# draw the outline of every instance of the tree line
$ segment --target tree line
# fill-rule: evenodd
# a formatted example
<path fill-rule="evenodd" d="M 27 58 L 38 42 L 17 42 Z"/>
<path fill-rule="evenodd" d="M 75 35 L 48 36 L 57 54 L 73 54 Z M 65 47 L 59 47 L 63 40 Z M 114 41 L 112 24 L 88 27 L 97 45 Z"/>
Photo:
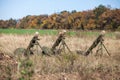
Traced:
<path fill-rule="evenodd" d="M 70 12 L 69 11 L 65 11 L 65 10 L 58 13 L 56 13 L 49 15 L 37 15 L 39 16 L 33 15 L 29 15 L 25 17 L 24 17 L 21 19 L 16 20 L 11 18 L 12 19 L 6 20 L 0 20 L 0 28 L 9 28 L 26 29 L 33 29 L 31 28 L 40 29 L 66 29 L 89 30 L 117 30 L 119 29 L 120 31 L 120 9 L 111 9 L 111 7 L 107 7 L 103 5 L 98 5 L 100 6 L 96 7 L 92 10 L 83 11 L 77 12 L 79 11 L 74 10 Z"/>

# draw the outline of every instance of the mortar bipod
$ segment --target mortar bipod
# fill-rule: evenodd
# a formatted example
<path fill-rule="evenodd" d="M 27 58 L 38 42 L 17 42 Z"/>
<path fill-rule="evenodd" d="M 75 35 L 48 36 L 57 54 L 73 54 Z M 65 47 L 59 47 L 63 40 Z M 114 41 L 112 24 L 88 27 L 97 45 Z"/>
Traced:
<path fill-rule="evenodd" d="M 39 47 L 42 51 L 42 46 L 40 45 L 38 41 L 36 41 L 37 53 L 38 53 L 38 47 L 37 46 L 39 46 Z"/>
<path fill-rule="evenodd" d="M 103 43 L 104 40 L 103 37 L 105 35 L 101 34 L 100 34 L 90 47 L 83 53 L 83 55 L 88 56 L 97 45 L 98 45 L 98 49 L 97 49 L 96 53 L 99 53 L 97 52 L 101 50 L 101 54 L 103 54 L 103 50 L 102 47 L 104 47 L 108 55 L 110 56 L 110 54 L 107 49 Z"/>
<path fill-rule="evenodd" d="M 65 46 L 67 48 L 70 53 L 72 53 L 67 45 L 65 41 L 65 35 L 66 31 L 64 30 L 61 32 L 60 32 L 58 37 L 53 45 L 51 49 L 54 53 L 54 54 L 58 54 L 62 52 L 60 51 L 64 51 L 65 53 Z M 58 50 L 57 48 L 58 46 Z"/>
<path fill-rule="evenodd" d="M 59 46 L 58 50 L 64 51 L 65 54 L 65 48 L 67 48 L 67 49 L 71 54 L 72 52 L 69 48 L 64 39 L 63 38 Z"/>

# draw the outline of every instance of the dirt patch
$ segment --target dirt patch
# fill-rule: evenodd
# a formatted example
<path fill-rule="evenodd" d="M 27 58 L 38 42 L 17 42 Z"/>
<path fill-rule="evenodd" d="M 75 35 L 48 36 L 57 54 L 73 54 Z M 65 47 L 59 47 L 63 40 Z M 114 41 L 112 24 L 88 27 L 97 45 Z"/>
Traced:
<path fill-rule="evenodd" d="M 3 80 L 11 80 L 12 79 L 13 80 L 17 70 L 17 61 L 16 61 L 11 57 L 7 55 L 3 54 L 5 53 L 0 53 L 0 79 Z"/>

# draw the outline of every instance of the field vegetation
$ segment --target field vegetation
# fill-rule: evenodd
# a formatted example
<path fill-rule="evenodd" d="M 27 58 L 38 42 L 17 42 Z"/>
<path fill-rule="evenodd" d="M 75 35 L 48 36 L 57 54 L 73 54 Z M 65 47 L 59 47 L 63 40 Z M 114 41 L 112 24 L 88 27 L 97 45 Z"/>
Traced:
<path fill-rule="evenodd" d="M 28 59 L 27 60 L 24 56 L 16 57 L 15 57 L 14 53 L 15 49 L 22 47 L 23 48 L 27 48 L 28 45 L 34 34 L 35 30 L 14 30 L 10 29 L 12 30 L 0 30 L 0 53 L 3 53 L 12 57 L 15 61 L 12 61 L 12 63 L 16 61 L 17 64 L 16 67 L 17 68 L 10 66 L 10 62 L 4 63 L 3 64 L 4 59 L 0 60 L 0 69 L 1 67 L 0 74 L 0 79 L 5 80 L 9 79 L 10 80 L 58 80 L 119 80 L 120 78 L 120 52 L 120 41 L 113 32 L 106 32 L 106 36 L 104 38 L 104 43 L 111 55 L 112 56 L 108 56 L 104 49 L 103 51 L 103 55 L 101 56 L 99 55 L 95 56 L 96 48 L 93 50 L 93 54 L 91 54 L 87 57 L 79 54 L 76 54 L 75 50 L 80 50 L 84 51 L 89 48 L 89 47 L 97 37 L 98 36 L 100 32 L 98 31 L 69 31 L 67 32 L 65 41 L 73 53 L 69 53 L 66 49 L 66 53 L 62 53 L 58 55 L 46 56 L 41 54 L 41 50 L 36 46 L 34 48 L 35 53 Z M 42 46 L 46 46 L 50 48 L 51 48 L 57 37 L 59 31 L 55 30 L 36 30 L 40 32 L 39 37 L 40 38 L 39 42 Z M 12 70 L 16 69 L 15 72 Z M 3 65 L 4 64 L 4 67 L 2 67 Z"/>

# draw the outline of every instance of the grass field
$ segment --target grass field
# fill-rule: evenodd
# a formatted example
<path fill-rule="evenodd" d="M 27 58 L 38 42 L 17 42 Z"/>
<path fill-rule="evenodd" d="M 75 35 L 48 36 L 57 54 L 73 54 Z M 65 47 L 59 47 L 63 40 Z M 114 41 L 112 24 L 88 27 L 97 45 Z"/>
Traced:
<path fill-rule="evenodd" d="M 50 57 L 48 56 L 43 56 L 41 55 L 41 51 L 39 48 L 38 52 L 35 53 L 35 55 L 31 56 L 30 59 L 33 63 L 32 69 L 34 69 L 34 74 L 31 78 L 31 80 L 119 80 L 120 78 L 119 73 L 120 75 L 120 40 L 115 38 L 115 36 L 114 32 L 106 32 L 106 36 L 104 38 L 104 43 L 111 55 L 110 58 L 107 54 L 105 50 L 103 50 L 103 55 L 102 57 L 98 56 L 95 56 L 96 48 L 93 50 L 93 54 L 91 54 L 87 57 L 84 57 L 86 56 L 76 54 L 75 51 L 79 49 L 84 51 L 89 48 L 89 47 L 97 37 L 100 33 L 100 31 L 68 31 L 65 40 L 67 44 L 73 53 L 73 55 L 71 55 L 68 51 L 67 53 L 63 53 L 60 55 L 54 56 L 54 55 Z M 51 48 L 57 37 L 59 31 L 55 30 L 18 30 L 12 29 L 14 30 L 4 29 L 0 29 L 0 52 L 6 54 L 10 55 L 14 57 L 14 51 L 15 49 L 20 47 L 27 48 L 28 45 L 30 41 L 34 34 L 34 32 L 39 31 L 40 35 L 39 34 L 40 41 L 38 42 L 42 45 L 40 46 L 46 46 L 50 48 Z M 11 80 L 16 80 L 16 78 L 20 76 L 20 73 L 18 73 L 2 72 L 2 68 L 0 66 L 0 77 L 3 76 L 7 76 L 6 78 L 6 80 L 9 75 L 12 79 L 13 76 L 15 78 Z M 11 68 L 7 67 L 7 70 Z M 37 49 L 37 47 L 34 48 Z M 24 76 L 26 76 L 25 73 Z M 20 57 L 23 58 L 25 57 Z M 1 63 L 1 59 L 0 61 Z"/>
<path fill-rule="evenodd" d="M 57 34 L 57 31 L 55 30 L 44 30 L 30 29 L 0 29 L 0 33 L 9 34 L 33 34 L 37 31 L 38 32 L 42 35 L 47 35 L 48 34 L 53 35 Z"/>
<path fill-rule="evenodd" d="M 58 34 L 61 30 L 46 30 L 32 29 L 0 29 L 0 34 L 21 34 L 19 35 L 24 34 L 31 34 L 31 35 L 35 33 L 36 31 L 39 32 L 40 35 L 54 35 Z M 85 31 L 77 30 L 79 31 L 73 30 L 68 30 L 67 33 L 67 35 L 74 36 L 76 35 L 81 36 L 95 36 L 99 35 L 100 31 Z M 114 32 L 107 32 L 106 36 L 111 37 L 115 36 L 114 35 Z"/>

